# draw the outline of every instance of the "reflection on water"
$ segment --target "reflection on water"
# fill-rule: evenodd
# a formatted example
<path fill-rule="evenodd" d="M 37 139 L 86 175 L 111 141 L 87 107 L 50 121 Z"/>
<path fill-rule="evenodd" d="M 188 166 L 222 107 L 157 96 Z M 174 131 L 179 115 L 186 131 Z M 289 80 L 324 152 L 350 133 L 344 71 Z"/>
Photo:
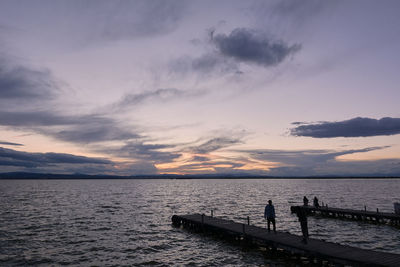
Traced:
<path fill-rule="evenodd" d="M 393 211 L 393 202 L 400 202 L 400 180 L 308 180 L 288 179 L 266 180 L 217 180 L 8 180 L 0 180 L 0 265 L 35 265 L 68 264 L 91 265 L 140 265 L 144 264 L 163 265 L 260 265 L 278 262 L 267 258 L 257 250 L 247 250 L 225 241 L 171 227 L 170 217 L 174 214 L 205 213 L 209 214 L 211 209 L 215 210 L 214 215 L 228 219 L 245 222 L 248 215 L 252 224 L 265 227 L 263 216 L 264 207 L 268 198 L 273 200 L 277 215 L 277 229 L 300 235 L 301 231 L 296 216 L 290 213 L 290 205 L 301 204 L 304 195 L 311 199 L 315 196 L 332 207 L 363 209 L 365 204 L 369 210 Z M 349 221 L 310 217 L 309 224 L 311 237 L 369 249 L 400 253 L 400 230 L 389 226 Z"/>

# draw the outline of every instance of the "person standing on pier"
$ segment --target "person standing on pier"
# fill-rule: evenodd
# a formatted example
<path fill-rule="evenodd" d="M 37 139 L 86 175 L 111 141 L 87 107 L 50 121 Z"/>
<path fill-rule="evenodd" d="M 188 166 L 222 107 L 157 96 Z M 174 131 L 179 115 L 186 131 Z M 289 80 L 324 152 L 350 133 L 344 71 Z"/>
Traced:
<path fill-rule="evenodd" d="M 308 206 L 309 201 L 307 197 L 305 195 L 303 198 L 303 204 L 304 206 Z"/>
<path fill-rule="evenodd" d="M 298 217 L 298 219 L 300 223 L 302 233 L 303 237 L 302 242 L 307 245 L 307 241 L 309 236 L 308 229 L 307 214 L 306 210 L 298 206 L 295 212 Z"/>
<path fill-rule="evenodd" d="M 313 203 L 315 208 L 319 208 L 320 207 L 319 202 L 317 197 L 315 196 L 313 200 Z"/>
<path fill-rule="evenodd" d="M 270 224 L 272 221 L 273 229 L 274 233 L 276 233 L 275 216 L 275 210 L 271 200 L 268 200 L 268 203 L 265 208 L 264 214 L 264 218 L 267 219 L 267 224 L 268 232 L 270 232 Z"/>

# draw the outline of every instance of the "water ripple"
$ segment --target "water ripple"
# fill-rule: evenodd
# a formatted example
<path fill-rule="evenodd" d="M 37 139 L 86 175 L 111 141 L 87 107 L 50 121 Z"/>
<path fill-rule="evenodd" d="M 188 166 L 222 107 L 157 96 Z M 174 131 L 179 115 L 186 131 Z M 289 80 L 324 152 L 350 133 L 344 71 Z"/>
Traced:
<path fill-rule="evenodd" d="M 263 210 L 267 199 L 273 199 L 277 215 L 277 226 L 279 230 L 297 234 L 301 233 L 297 218 L 289 212 L 290 205 L 300 204 L 304 194 L 311 199 L 315 196 L 331 206 L 363 209 L 366 204 L 369 210 L 393 211 L 393 202 L 400 202 L 400 180 L 282 180 L 36 180 L 18 181 L 4 180 L 0 185 L 0 266 L 40 265 L 151 266 L 191 265 L 200 266 L 274 265 L 279 266 L 286 265 L 281 260 L 269 258 L 258 250 L 241 249 L 240 245 L 171 227 L 170 217 L 174 214 L 201 213 L 209 214 L 213 208 L 214 215 L 225 219 L 246 222 L 248 215 L 252 224 L 264 227 Z M 309 221 L 310 233 L 312 237 L 347 245 L 396 253 L 400 253 L 400 234 L 398 229 L 387 226 L 340 220 L 312 217 Z"/>

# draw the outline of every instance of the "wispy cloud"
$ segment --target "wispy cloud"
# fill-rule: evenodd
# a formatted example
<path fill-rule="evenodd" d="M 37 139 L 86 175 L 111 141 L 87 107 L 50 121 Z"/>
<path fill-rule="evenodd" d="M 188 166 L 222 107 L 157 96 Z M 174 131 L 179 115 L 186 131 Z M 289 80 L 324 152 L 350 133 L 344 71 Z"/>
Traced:
<path fill-rule="evenodd" d="M 353 149 L 337 151 L 333 150 L 255 150 L 241 151 L 249 154 L 250 159 L 260 162 L 276 163 L 264 174 L 275 176 L 305 176 L 309 175 L 313 176 L 318 175 L 374 175 L 385 174 L 398 175 L 400 171 L 399 159 L 381 160 L 358 160 L 346 161 L 338 159 L 340 156 L 358 153 L 364 153 L 389 148 L 389 146 L 381 146 L 377 147 L 370 147 L 359 149 Z M 385 170 L 384 166 L 388 167 L 390 164 L 391 168 Z"/>
<path fill-rule="evenodd" d="M 0 111 L 0 125 L 5 126 L 16 127 L 29 130 L 61 140 L 76 143 L 90 143 L 117 140 L 127 140 L 141 137 L 138 133 L 121 126 L 119 124 L 115 119 L 110 118 L 100 115 L 93 114 L 85 115 L 65 115 L 59 114 L 55 111 L 50 111 L 10 112 Z"/>
<path fill-rule="evenodd" d="M 153 163 L 142 160 L 119 162 L 114 162 L 106 158 L 94 157 L 88 157 L 63 153 L 37 153 L 18 151 L 0 147 L 0 160 L 1 172 L 17 171 L 56 173 L 61 173 L 70 174 L 74 173 L 93 174 L 126 175 L 143 175 L 156 174 L 157 170 Z"/>
<path fill-rule="evenodd" d="M 241 138 L 221 137 L 215 137 L 197 146 L 191 147 L 188 149 L 192 151 L 192 153 L 207 154 L 224 148 L 239 144 L 243 142 Z"/>
<path fill-rule="evenodd" d="M 58 82 L 52 74 L 51 72 L 45 69 L 35 69 L 28 66 L 22 65 L 8 57 L 4 55 L 0 52 L 0 110 L 18 110 L 36 107 L 40 103 L 41 105 L 45 104 L 49 104 L 51 100 L 55 99 L 60 91 Z"/>
<path fill-rule="evenodd" d="M 192 91 L 182 90 L 174 88 L 161 88 L 156 90 L 141 92 L 143 93 L 128 94 L 124 95 L 121 100 L 115 103 L 111 104 L 111 107 L 118 110 L 137 107 L 139 105 L 147 103 L 154 101 L 160 104 L 165 102 L 170 101 L 186 98 L 198 97 L 207 93 L 203 90 L 196 90 Z"/>
<path fill-rule="evenodd" d="M 363 137 L 387 135 L 391 135 L 400 134 L 400 118 L 393 118 L 387 117 L 379 119 L 364 118 L 358 117 L 349 120 L 334 122 L 305 123 L 300 123 L 296 122 L 295 125 L 300 125 L 291 129 L 291 135 L 296 136 L 303 136 L 317 138 L 353 137 Z"/>
<path fill-rule="evenodd" d="M 5 166 L 21 166 L 29 168 L 41 167 L 56 164 L 112 164 L 112 162 L 106 159 L 98 158 L 93 158 L 62 153 L 32 153 L 13 150 L 0 147 L 0 165 Z"/>
<path fill-rule="evenodd" d="M 16 143 L 4 141 L 0 141 L 0 145 L 15 146 L 25 146 L 22 144 Z"/>
<path fill-rule="evenodd" d="M 283 165 L 302 166 L 313 166 L 318 164 L 327 162 L 335 159 L 340 156 L 357 153 L 363 153 L 387 148 L 390 146 L 381 146 L 379 147 L 371 147 L 360 149 L 354 149 L 338 151 L 326 150 L 264 150 L 256 150 L 242 151 L 248 153 L 254 159 L 265 161 L 274 162 L 279 163 Z"/>
<path fill-rule="evenodd" d="M 151 144 L 145 143 L 140 140 L 130 141 L 121 146 L 115 147 L 104 147 L 96 150 L 106 153 L 119 157 L 134 160 L 145 161 L 156 164 L 172 162 L 175 159 L 179 158 L 182 155 L 178 152 L 171 152 L 166 150 L 175 148 L 175 145 L 159 144 Z"/>
<path fill-rule="evenodd" d="M 52 32 L 52 36 L 56 36 L 54 42 L 63 42 L 79 44 L 96 44 L 107 41 L 112 41 L 155 36 L 170 33 L 176 29 L 181 19 L 185 14 L 186 1 L 178 0 L 165 1 L 151 0 L 145 0 L 127 1 L 121 0 L 113 1 L 100 0 L 96 1 L 40 1 L 35 3 L 31 1 L 23 1 L 23 4 L 13 1 L 8 1 L 2 8 L 4 13 L 11 13 L 18 18 L 18 26 L 23 29 L 32 29 L 31 25 L 33 20 L 37 26 L 34 30 L 35 36 L 42 37 L 48 32 Z M 56 27 L 57 31 L 53 31 Z M 41 18 L 40 20 L 34 19 Z"/>

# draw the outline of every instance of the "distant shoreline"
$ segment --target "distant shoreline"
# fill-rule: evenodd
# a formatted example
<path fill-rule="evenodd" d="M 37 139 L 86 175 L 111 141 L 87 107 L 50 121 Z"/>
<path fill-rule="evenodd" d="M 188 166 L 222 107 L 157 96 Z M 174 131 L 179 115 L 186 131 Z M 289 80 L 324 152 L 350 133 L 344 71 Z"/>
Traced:
<path fill-rule="evenodd" d="M 169 175 L 147 175 L 125 176 L 103 175 L 72 174 L 62 174 L 40 173 L 9 172 L 7 173 L 0 173 L 0 180 L 54 180 L 67 179 L 71 180 L 86 179 L 157 179 L 177 179 L 181 180 L 198 179 L 399 179 L 400 176 L 386 176 L 382 175 L 370 176 L 268 176 L 242 175 Z"/>

